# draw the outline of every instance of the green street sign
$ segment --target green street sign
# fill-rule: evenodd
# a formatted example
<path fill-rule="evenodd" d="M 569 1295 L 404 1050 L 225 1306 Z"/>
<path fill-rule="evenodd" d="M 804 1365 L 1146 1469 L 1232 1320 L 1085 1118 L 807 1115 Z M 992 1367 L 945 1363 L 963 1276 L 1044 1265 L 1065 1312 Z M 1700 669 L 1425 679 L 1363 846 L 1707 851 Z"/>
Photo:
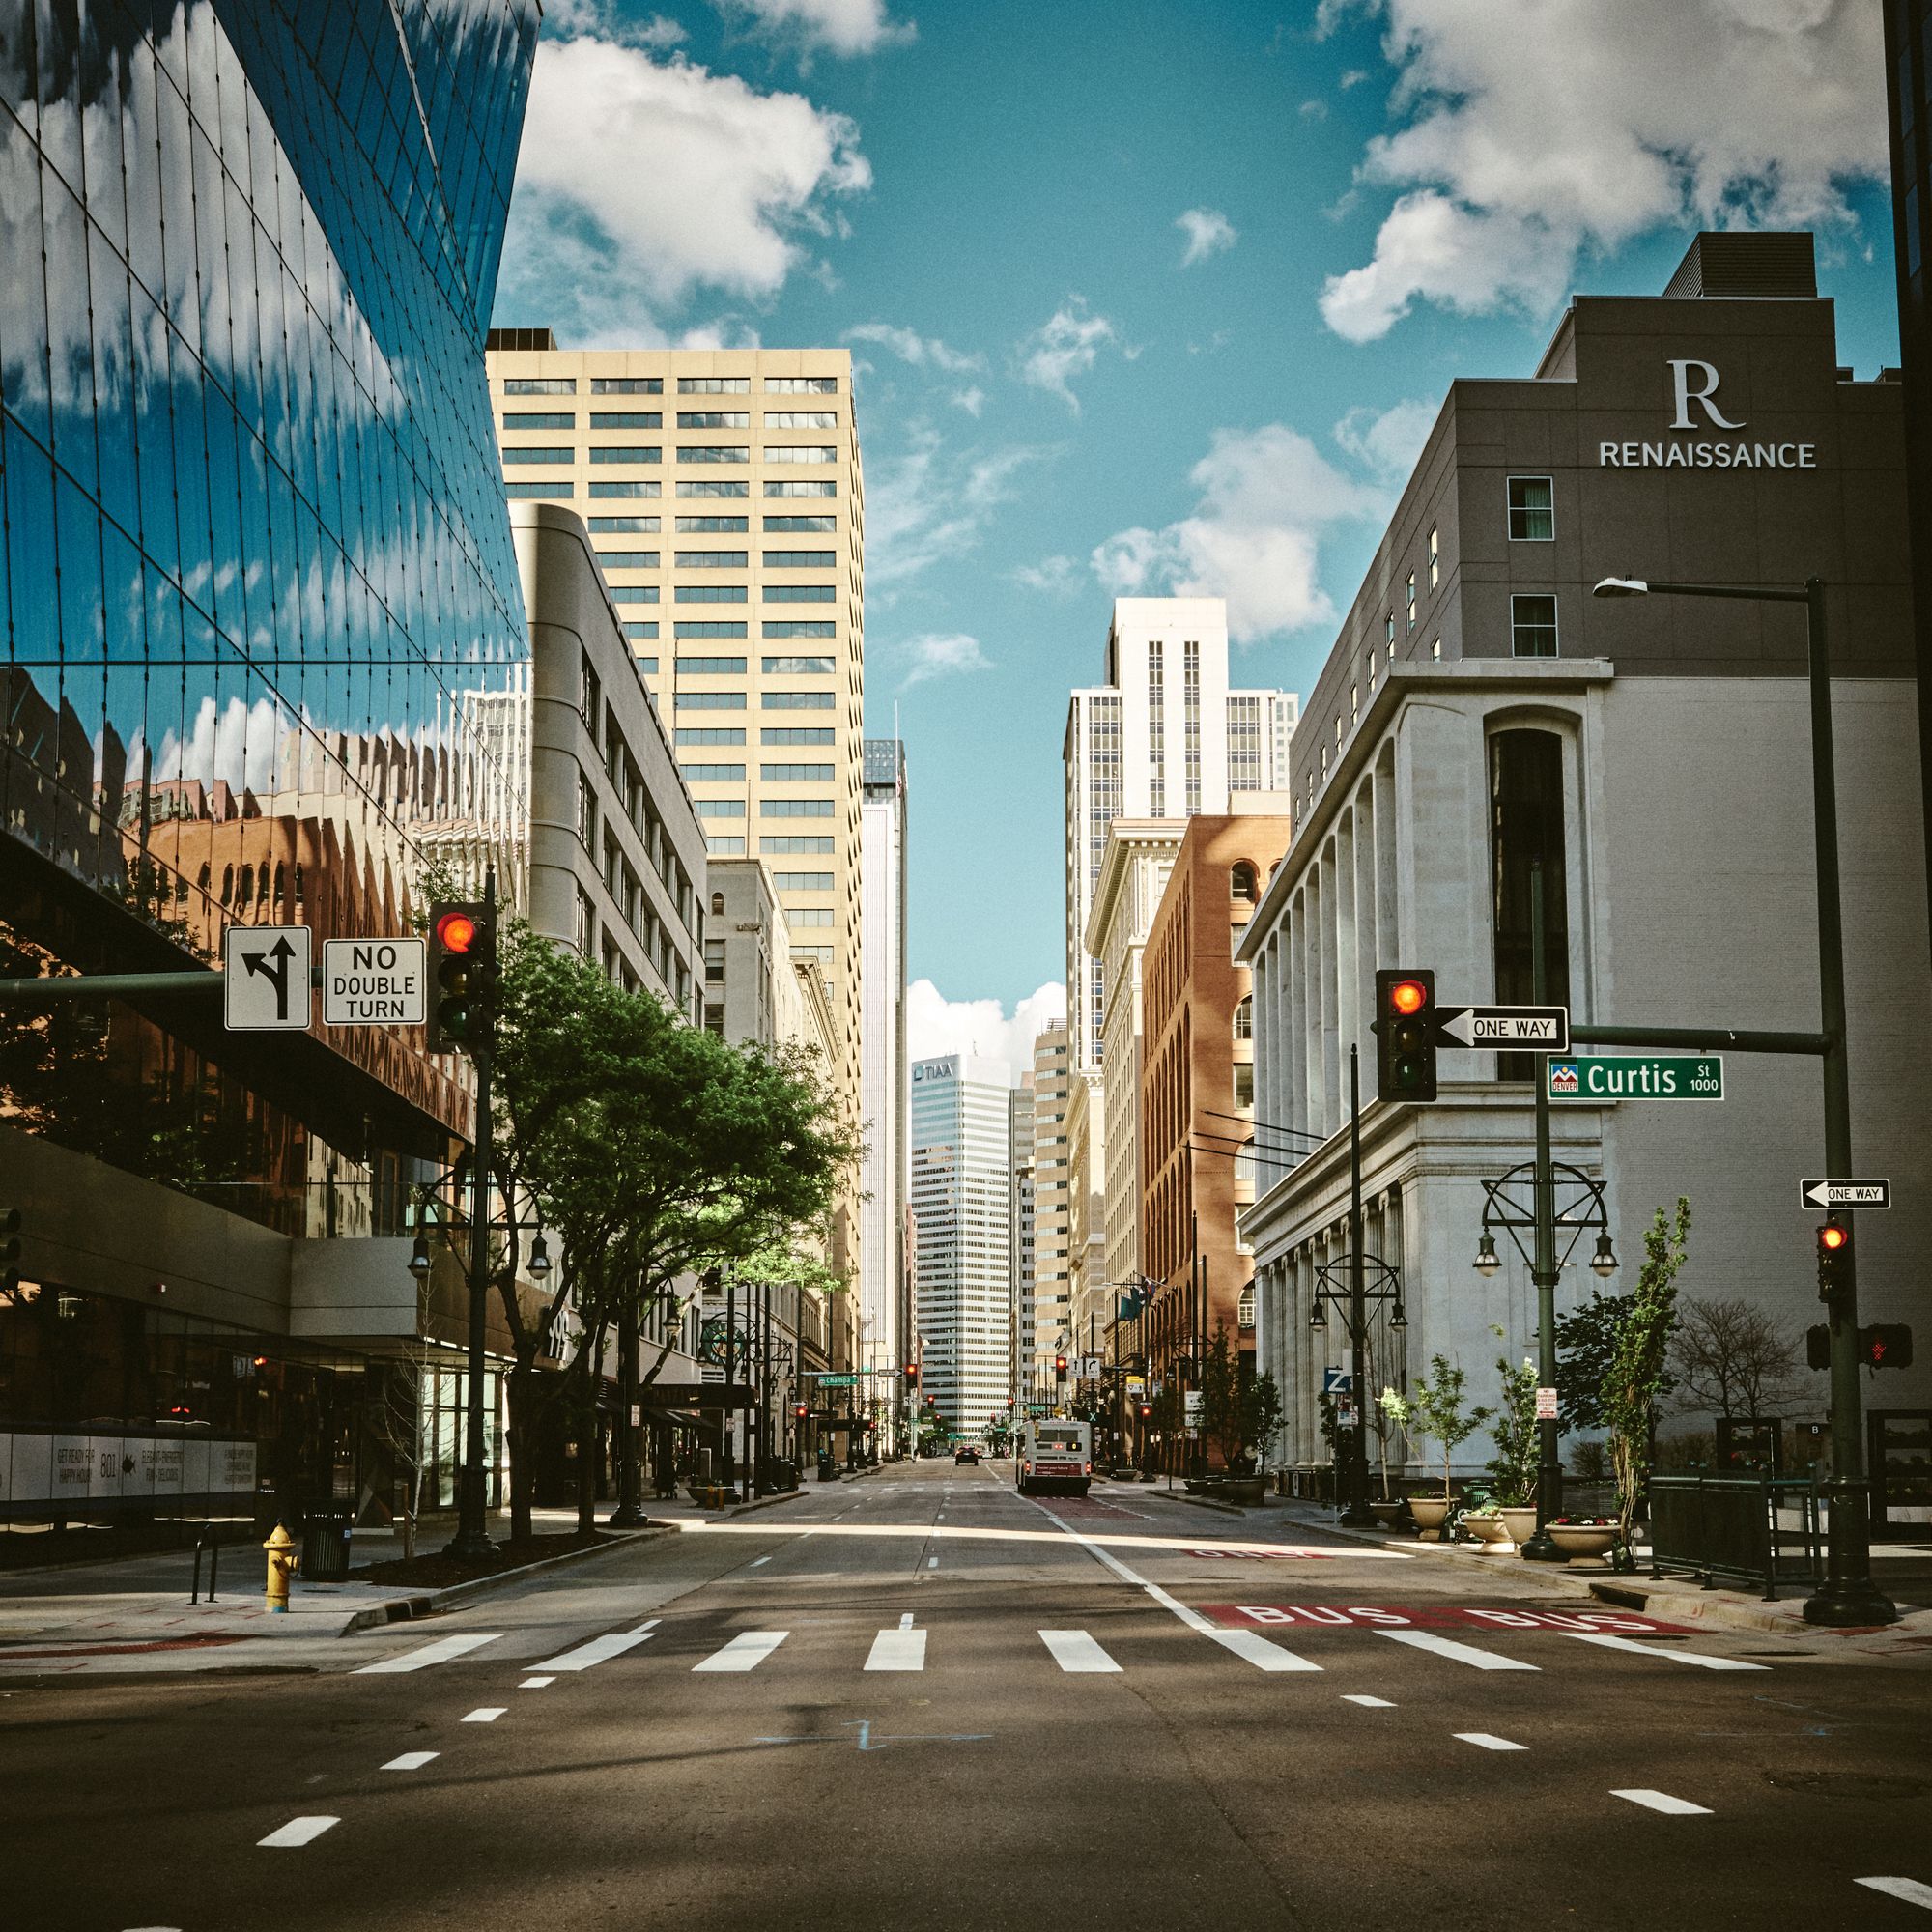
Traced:
<path fill-rule="evenodd" d="M 1549 1059 L 1547 1063 L 1548 1096 L 1552 1100 L 1723 1100 L 1722 1057 L 1710 1056 L 1597 1056 L 1575 1059 Z"/>
<path fill-rule="evenodd" d="M 855 1386 L 858 1379 L 857 1375 L 852 1373 L 818 1373 L 815 1378 L 821 1388 L 850 1387 Z"/>

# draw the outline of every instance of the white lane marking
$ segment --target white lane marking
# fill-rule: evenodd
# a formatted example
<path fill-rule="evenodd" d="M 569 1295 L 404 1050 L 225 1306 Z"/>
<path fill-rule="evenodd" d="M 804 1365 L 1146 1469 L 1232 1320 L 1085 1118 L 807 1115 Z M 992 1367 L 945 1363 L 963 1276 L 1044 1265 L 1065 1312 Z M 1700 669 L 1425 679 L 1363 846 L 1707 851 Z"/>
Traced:
<path fill-rule="evenodd" d="M 1491 1751 L 1515 1751 L 1527 1750 L 1526 1747 L 1492 1734 L 1480 1732 L 1451 1734 L 1459 1741 L 1465 1742 Z"/>
<path fill-rule="evenodd" d="M 698 1672 L 743 1672 L 752 1670 L 781 1644 L 788 1632 L 745 1632 L 731 1639 L 724 1647 L 695 1664 L 693 1670 Z"/>
<path fill-rule="evenodd" d="M 632 1634 L 644 1634 L 653 1631 L 661 1624 L 662 1618 L 652 1617 L 633 1628 Z"/>
<path fill-rule="evenodd" d="M 402 1772 L 417 1770 L 432 1762 L 440 1753 L 433 1750 L 421 1750 L 404 1753 L 388 1761 L 380 1767 L 384 1772 Z"/>
<path fill-rule="evenodd" d="M 1643 1788 L 1611 1790 L 1610 1795 L 1667 1815 L 1712 1815 L 1708 1807 L 1701 1806 L 1655 1789 Z"/>
<path fill-rule="evenodd" d="M 555 1681 L 552 1675 L 529 1676 L 523 1680 L 518 1688 L 527 1690 L 547 1688 Z"/>
<path fill-rule="evenodd" d="M 928 1557 L 926 1566 L 928 1570 L 933 1570 L 938 1567 L 939 1559 L 936 1555 Z"/>
<path fill-rule="evenodd" d="M 753 1559 L 749 1567 L 759 1567 L 772 1561 L 771 1555 L 767 1554 Z"/>
<path fill-rule="evenodd" d="M 507 1707 L 480 1707 L 465 1716 L 461 1721 L 468 1723 L 482 1723 L 493 1722 L 506 1713 Z"/>
<path fill-rule="evenodd" d="M 1537 1671 L 1539 1667 L 1499 1654 L 1460 1643 L 1430 1633 L 1378 1631 L 1377 1634 L 1482 1670 L 1509 1670 Z"/>
<path fill-rule="evenodd" d="M 1319 1671 L 1321 1666 L 1271 1643 L 1250 1630 L 1224 1630 L 1158 1586 L 1140 1576 L 1091 1538 L 1081 1534 L 1035 1499 L 1027 1499 L 1073 1541 L 1129 1583 L 1135 1584 L 1185 1625 L 1266 1671 Z"/>
<path fill-rule="evenodd" d="M 902 1614 L 898 1626 L 899 1631 L 910 1631 L 914 1625 L 914 1613 L 908 1612 Z"/>
<path fill-rule="evenodd" d="M 445 1662 L 498 1639 L 501 1634 L 469 1634 L 443 1637 L 405 1653 L 361 1666 L 354 1674 L 377 1674 L 412 1671 Z"/>
<path fill-rule="evenodd" d="M 1854 1882 L 1858 1885 L 1927 1909 L 1932 1909 L 1932 1887 L 1910 1878 L 1878 1876 L 1858 1878 Z"/>
<path fill-rule="evenodd" d="M 1344 1693 L 1342 1699 L 1363 1707 L 1379 1709 L 1396 1708 L 1392 1701 L 1362 1693 Z"/>
<path fill-rule="evenodd" d="M 542 1672 L 577 1672 L 585 1670 L 630 1650 L 648 1640 L 653 1633 L 647 1630 L 604 1634 L 576 1648 L 547 1660 L 535 1667 Z"/>
<path fill-rule="evenodd" d="M 298 1816 L 256 1843 L 263 1848 L 296 1848 L 308 1844 L 340 1822 L 339 1817 L 324 1815 Z"/>
<path fill-rule="evenodd" d="M 1558 1632 L 1558 1634 L 1607 1648 L 1665 1659 L 1682 1663 L 1716 1670 L 1745 1671 L 1768 1669 L 1767 1665 L 1723 1657 L 1654 1647 L 1635 1640 L 1608 1634 L 1597 1633 Z"/>
<path fill-rule="evenodd" d="M 1039 1635 L 1061 1669 L 1068 1673 L 1119 1673 L 1122 1667 L 1089 1633 L 1083 1630 L 1053 1630 L 1041 1629 Z"/>
<path fill-rule="evenodd" d="M 898 1630 L 878 1632 L 864 1667 L 867 1671 L 921 1671 L 924 1668 L 927 1633 L 901 1626 Z"/>

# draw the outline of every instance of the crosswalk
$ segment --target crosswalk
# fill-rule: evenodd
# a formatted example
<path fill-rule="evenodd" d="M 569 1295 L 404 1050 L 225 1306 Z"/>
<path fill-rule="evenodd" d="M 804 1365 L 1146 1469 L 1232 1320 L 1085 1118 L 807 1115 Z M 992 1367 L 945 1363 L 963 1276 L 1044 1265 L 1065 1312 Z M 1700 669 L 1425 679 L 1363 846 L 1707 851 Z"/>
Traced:
<path fill-rule="evenodd" d="M 1273 1675 L 1356 1668 L 1366 1653 L 1360 1637 L 1377 1638 L 1441 1664 L 1486 1672 L 1537 1673 L 1581 1657 L 1551 1645 L 1540 1662 L 1483 1644 L 1463 1642 L 1428 1631 L 1368 1630 L 1322 1637 L 1320 1659 L 1293 1650 L 1255 1630 L 1224 1628 L 1192 1611 L 1184 1620 L 1184 1629 L 1251 1667 Z M 539 1690 L 626 1658 L 668 1632 L 660 1618 L 640 1626 L 595 1634 L 535 1664 L 516 1663 L 524 1690 Z M 936 1638 L 908 1612 L 895 1626 L 875 1632 L 860 1668 L 868 1673 L 922 1673 L 935 1658 L 941 1670 L 959 1654 L 945 1632 Z M 1605 1633 L 1548 1631 L 1519 1635 L 1518 1644 L 1559 1638 L 1616 1653 L 1720 1672 L 1762 1671 L 1764 1663 Z M 1047 1663 L 1068 1676 L 1121 1676 L 1128 1669 L 1091 1631 L 1057 1627 L 1034 1633 Z M 693 1662 L 676 1663 L 694 1674 L 748 1674 L 767 1665 L 794 1634 L 787 1629 L 738 1631 Z M 358 1667 L 358 1674 L 413 1672 L 469 1661 L 490 1663 L 489 1647 L 504 1642 L 503 1633 L 478 1633 L 441 1638 Z M 1160 1639 L 1159 1663 L 1189 1654 L 1192 1637 L 1175 1633 Z M 815 1658 L 823 1658 L 827 1636 L 816 1629 L 808 1636 Z M 1374 1705 L 1381 1700 L 1354 1693 L 1349 1701 Z M 835 1637 L 845 1657 L 856 1662 L 857 1652 Z"/>

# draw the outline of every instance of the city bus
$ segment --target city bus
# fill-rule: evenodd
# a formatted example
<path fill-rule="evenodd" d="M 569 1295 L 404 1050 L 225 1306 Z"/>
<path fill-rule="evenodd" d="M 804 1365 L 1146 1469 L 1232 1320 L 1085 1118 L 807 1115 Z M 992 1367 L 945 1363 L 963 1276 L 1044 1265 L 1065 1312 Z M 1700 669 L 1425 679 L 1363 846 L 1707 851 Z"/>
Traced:
<path fill-rule="evenodd" d="M 1065 1492 L 1085 1496 L 1093 1475 L 1092 1426 L 1088 1422 L 1059 1418 L 1028 1418 L 1021 1427 L 1015 1453 L 1016 1485 L 1020 1493 Z"/>

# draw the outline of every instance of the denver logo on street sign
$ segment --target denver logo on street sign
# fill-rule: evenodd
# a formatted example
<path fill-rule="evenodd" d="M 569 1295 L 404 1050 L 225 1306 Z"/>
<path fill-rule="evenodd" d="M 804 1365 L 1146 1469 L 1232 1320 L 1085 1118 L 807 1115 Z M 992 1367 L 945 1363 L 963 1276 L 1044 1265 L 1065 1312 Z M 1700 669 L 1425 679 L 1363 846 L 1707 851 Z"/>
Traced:
<path fill-rule="evenodd" d="M 1723 1100 L 1722 1057 L 1711 1056 L 1609 1056 L 1548 1060 L 1547 1090 L 1549 1098 L 1578 1100 Z"/>

